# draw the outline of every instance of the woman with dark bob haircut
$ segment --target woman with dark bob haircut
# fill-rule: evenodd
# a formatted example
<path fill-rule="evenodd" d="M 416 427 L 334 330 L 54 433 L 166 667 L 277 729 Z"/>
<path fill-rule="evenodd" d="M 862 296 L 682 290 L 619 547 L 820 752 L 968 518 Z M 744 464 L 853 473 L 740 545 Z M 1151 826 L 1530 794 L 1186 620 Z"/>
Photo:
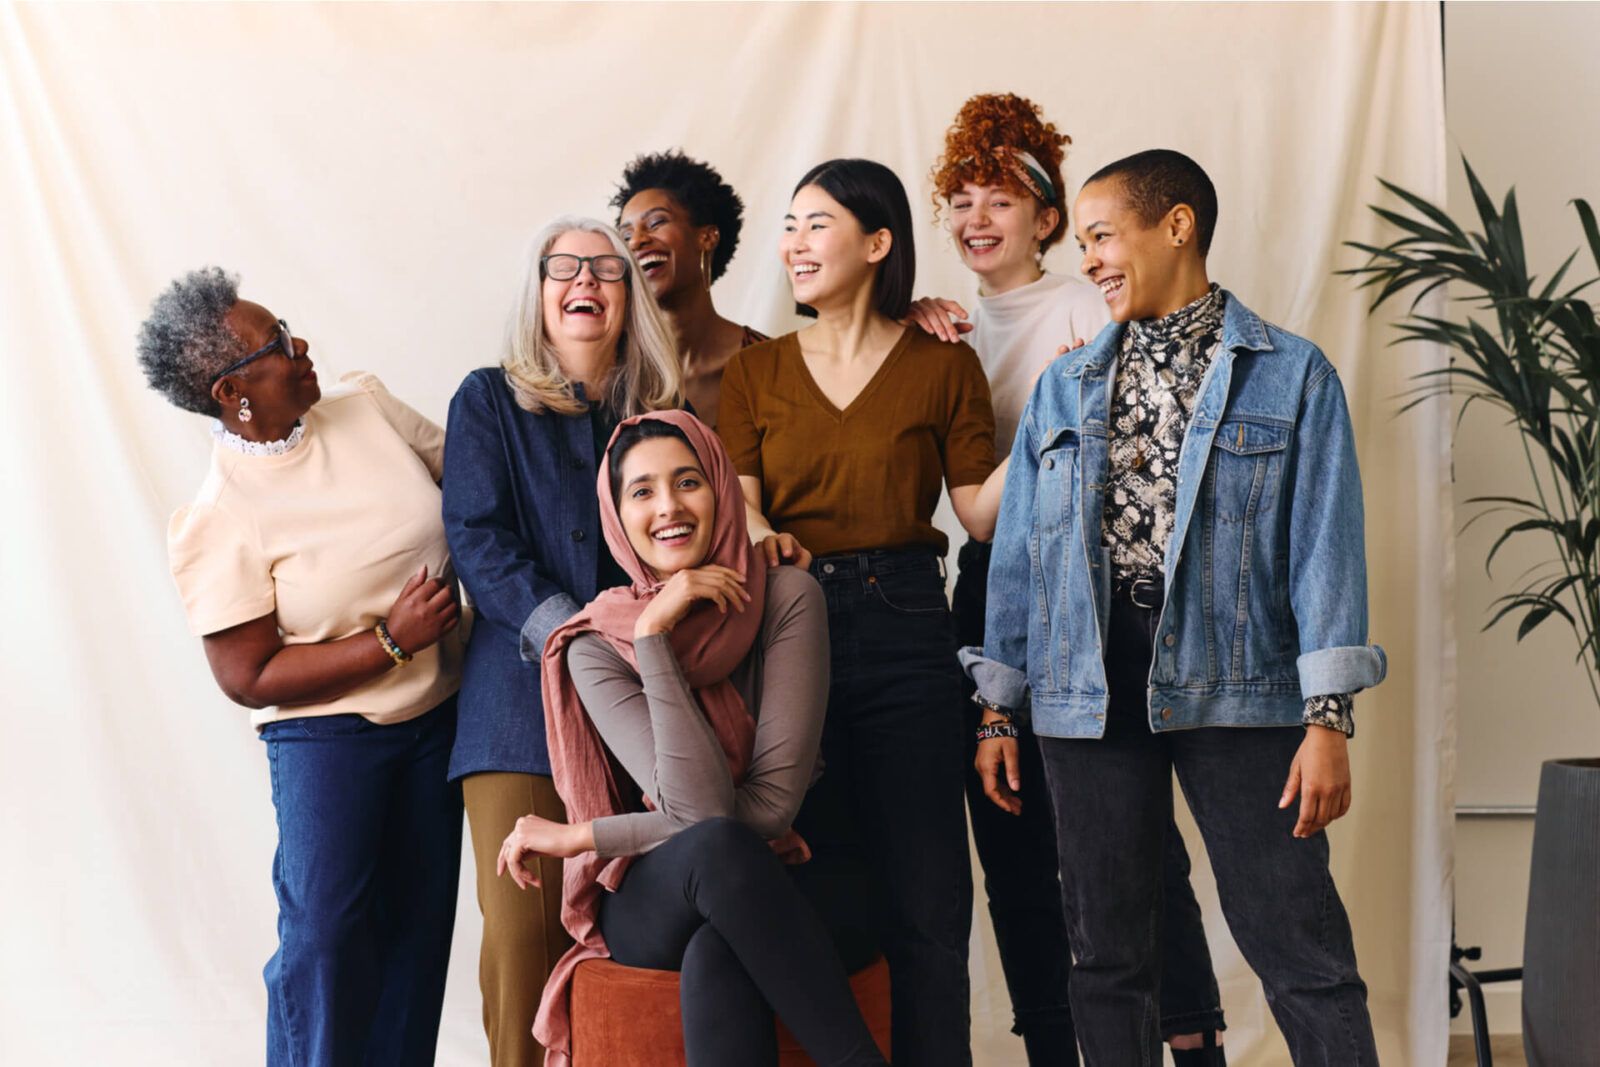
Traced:
<path fill-rule="evenodd" d="M 949 543 L 931 520 L 944 485 L 959 519 L 974 538 L 992 537 L 1000 480 L 994 478 L 994 423 L 987 383 L 974 350 L 899 324 L 910 304 L 915 269 L 912 214 L 904 188 L 891 169 L 870 160 L 839 158 L 812 168 L 795 187 L 780 252 L 796 301 L 815 324 L 736 354 L 725 374 L 720 431 L 739 474 L 753 539 L 767 535 L 771 563 L 783 556 L 810 567 L 826 597 L 830 635 L 831 684 L 822 747 L 826 770 L 804 805 L 795 827 L 811 845 L 819 871 L 858 871 L 867 876 L 860 909 L 874 921 L 891 970 L 894 1062 L 901 1065 L 970 1063 L 967 958 L 972 896 L 964 804 L 962 681 L 941 563 Z"/>
<path fill-rule="evenodd" d="M 618 212 L 616 224 L 656 299 L 672 324 L 682 357 L 685 395 L 701 420 L 714 427 L 718 418 L 721 383 L 726 364 L 739 349 L 768 339 L 764 334 L 720 316 L 712 301 L 711 287 L 724 273 L 738 246 L 744 203 L 716 169 L 677 150 L 638 156 L 625 168 L 622 181 L 609 205 Z"/>
<path fill-rule="evenodd" d="M 253 709 L 252 721 L 266 745 L 280 838 L 271 873 L 279 905 L 277 950 L 266 966 L 268 1065 L 432 1064 L 454 919 L 461 842 L 461 791 L 445 775 L 455 733 L 462 657 L 455 586 L 440 510 L 444 436 L 440 428 L 389 394 L 372 375 L 348 375 L 324 396 L 304 341 L 268 309 L 238 296 L 237 279 L 212 266 L 178 278 L 157 298 L 138 338 L 138 356 L 150 384 L 177 406 L 213 418 L 211 468 L 194 501 L 173 514 L 168 535 L 171 568 L 193 633 L 201 638 L 216 683 L 232 701 Z"/>

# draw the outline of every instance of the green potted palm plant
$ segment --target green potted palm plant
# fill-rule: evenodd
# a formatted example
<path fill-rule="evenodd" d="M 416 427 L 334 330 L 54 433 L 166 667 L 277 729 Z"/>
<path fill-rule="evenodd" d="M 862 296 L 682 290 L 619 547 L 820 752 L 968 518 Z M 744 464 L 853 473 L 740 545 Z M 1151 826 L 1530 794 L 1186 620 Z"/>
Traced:
<path fill-rule="evenodd" d="M 1573 285 L 1568 276 L 1579 255 L 1576 251 L 1542 283 L 1529 274 L 1514 189 L 1498 208 L 1463 159 L 1480 230 L 1466 231 L 1438 206 L 1390 183 L 1381 184 L 1401 202 L 1395 208 L 1371 207 L 1400 234 L 1384 246 L 1346 242 L 1368 256 L 1363 266 L 1345 271 L 1376 291 L 1371 310 L 1407 293 L 1412 299 L 1400 324 L 1401 339 L 1443 344 L 1453 355 L 1448 366 L 1421 374 L 1406 408 L 1446 393 L 1460 403 L 1463 416 L 1475 402 L 1504 412 L 1516 428 L 1528 463 L 1529 482 L 1502 495 L 1474 499 L 1480 518 L 1504 523 L 1484 565 L 1512 538 L 1545 538 L 1550 549 L 1545 563 L 1494 603 L 1487 626 L 1516 621 L 1518 641 L 1544 622 L 1557 618 L 1571 627 L 1591 691 L 1600 706 L 1600 329 L 1592 306 L 1579 295 L 1600 278 Z M 1594 1065 L 1600 1050 L 1600 758 L 1548 760 L 1541 768 L 1524 950 L 1523 1016 L 1525 1049 L 1532 1067 Z M 1467 313 L 1449 319 L 1418 313 L 1422 297 L 1444 285 Z M 1600 268 L 1600 229 L 1587 201 L 1573 203 L 1591 256 Z"/>

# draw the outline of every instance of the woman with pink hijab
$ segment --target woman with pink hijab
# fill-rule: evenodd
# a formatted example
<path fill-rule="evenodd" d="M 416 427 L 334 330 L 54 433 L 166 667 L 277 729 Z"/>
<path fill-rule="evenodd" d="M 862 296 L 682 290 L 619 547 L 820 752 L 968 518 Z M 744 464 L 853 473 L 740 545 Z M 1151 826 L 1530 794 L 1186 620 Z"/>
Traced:
<path fill-rule="evenodd" d="M 633 585 L 606 591 L 551 635 L 544 651 L 543 686 L 554 781 L 568 811 L 567 825 L 527 814 L 505 841 L 498 865 L 523 887 L 533 883 L 522 861 L 541 855 L 565 856 L 562 918 L 576 943 L 557 966 L 545 990 L 534 1032 L 557 1067 L 570 1060 L 569 986 L 575 965 L 585 959 L 608 956 L 625 965 L 680 971 L 686 1055 L 690 1066 L 776 1064 L 775 1011 L 819 1065 L 885 1064 L 857 1008 L 831 935 L 784 867 L 810 858 L 791 823 L 814 776 L 828 690 L 826 611 L 818 584 L 804 569 L 769 565 L 762 548 L 750 544 L 738 478 L 718 438 L 691 414 L 663 410 L 619 424 L 598 477 L 604 538 Z"/>

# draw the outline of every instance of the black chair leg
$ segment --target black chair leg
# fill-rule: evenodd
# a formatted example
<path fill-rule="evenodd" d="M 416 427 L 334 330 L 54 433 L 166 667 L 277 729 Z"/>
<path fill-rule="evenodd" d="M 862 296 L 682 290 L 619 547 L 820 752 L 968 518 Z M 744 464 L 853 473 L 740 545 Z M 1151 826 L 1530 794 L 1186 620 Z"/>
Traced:
<path fill-rule="evenodd" d="M 1474 1042 L 1478 1067 L 1493 1067 L 1493 1059 L 1489 1036 L 1486 1008 L 1481 985 L 1477 977 L 1459 962 L 1453 960 L 1450 965 L 1451 975 L 1467 992 L 1472 1021 Z"/>

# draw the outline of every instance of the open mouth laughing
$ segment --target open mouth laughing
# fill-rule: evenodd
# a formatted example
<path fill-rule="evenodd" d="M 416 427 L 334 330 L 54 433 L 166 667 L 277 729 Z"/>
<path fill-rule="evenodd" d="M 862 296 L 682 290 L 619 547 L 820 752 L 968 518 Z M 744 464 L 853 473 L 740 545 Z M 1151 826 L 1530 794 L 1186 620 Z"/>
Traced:
<path fill-rule="evenodd" d="M 669 547 L 681 547 L 688 544 L 694 533 L 696 525 L 690 522 L 677 522 L 652 531 L 650 535 L 656 542 Z"/>

